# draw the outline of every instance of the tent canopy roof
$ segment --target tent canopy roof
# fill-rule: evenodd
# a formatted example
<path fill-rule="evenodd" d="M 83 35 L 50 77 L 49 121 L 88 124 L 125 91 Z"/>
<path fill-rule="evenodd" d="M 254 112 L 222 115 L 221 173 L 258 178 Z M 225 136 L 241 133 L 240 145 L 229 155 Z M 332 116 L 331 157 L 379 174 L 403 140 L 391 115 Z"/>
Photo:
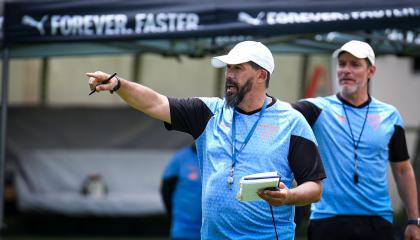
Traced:
<path fill-rule="evenodd" d="M 252 39 L 264 42 L 275 52 L 290 53 L 330 53 L 348 40 L 357 39 L 369 42 L 378 54 L 393 54 L 403 56 L 420 56 L 420 2 L 413 0 L 394 1 L 390 0 L 376 0 L 367 2 L 363 0 L 344 1 L 332 0 L 300 0 L 264 1 L 240 0 L 227 1 L 217 0 L 196 1 L 188 0 L 148 0 L 144 1 L 126 0 L 85 0 L 66 1 L 57 0 L 32 3 L 21 1 L 6 2 L 4 12 L 4 45 L 10 48 L 12 57 L 39 57 L 92 54 L 135 53 L 151 52 L 169 56 L 186 55 L 193 57 L 200 57 L 221 52 L 238 41 Z"/>

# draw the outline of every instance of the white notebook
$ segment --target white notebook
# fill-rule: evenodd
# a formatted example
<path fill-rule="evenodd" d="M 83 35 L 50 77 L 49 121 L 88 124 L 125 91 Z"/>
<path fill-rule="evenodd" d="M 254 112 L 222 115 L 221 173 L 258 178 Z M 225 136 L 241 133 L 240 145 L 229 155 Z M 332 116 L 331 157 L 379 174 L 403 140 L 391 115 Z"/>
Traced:
<path fill-rule="evenodd" d="M 280 176 L 275 172 L 265 172 L 263 173 L 259 173 L 245 176 L 241 178 L 240 183 L 240 188 L 237 194 L 237 199 L 240 201 L 249 201 L 262 200 L 257 194 L 258 191 L 269 188 L 274 188 L 278 186 L 280 180 Z"/>

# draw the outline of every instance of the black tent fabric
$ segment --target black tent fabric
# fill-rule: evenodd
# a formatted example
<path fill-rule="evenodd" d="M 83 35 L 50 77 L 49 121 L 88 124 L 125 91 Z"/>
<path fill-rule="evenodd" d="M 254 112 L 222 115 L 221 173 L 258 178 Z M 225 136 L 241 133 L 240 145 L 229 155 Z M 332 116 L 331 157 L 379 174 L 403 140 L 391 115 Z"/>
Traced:
<path fill-rule="evenodd" d="M 372 36 L 372 31 L 383 30 L 414 31 L 414 38 L 418 37 L 420 17 L 420 2 L 415 0 L 403 0 L 399 1 L 385 0 L 364 1 L 308 0 L 257 1 L 243 0 L 226 1 L 218 0 L 195 1 L 189 0 L 151 0 L 143 1 L 127 0 L 123 1 L 111 0 L 95 0 L 89 1 L 77 0 L 75 1 L 49 1 L 39 2 L 35 4 L 23 1 L 13 2 L 6 2 L 4 24 L 4 45 L 9 46 L 16 46 L 33 43 L 81 42 L 96 41 L 159 40 L 192 39 L 192 43 L 200 40 L 207 39 L 206 45 L 210 50 L 219 47 L 216 40 L 225 37 L 240 36 L 238 40 L 245 38 L 255 38 L 264 39 L 282 36 L 316 34 L 332 32 L 349 32 L 362 30 Z"/>
<path fill-rule="evenodd" d="M 417 27 L 420 20 L 420 2 L 411 0 L 399 1 L 327 1 L 323 0 L 313 1 L 237 1 L 187 1 L 183 0 L 177 1 L 160 0 L 156 1 L 104 1 L 97 0 L 91 1 L 42 2 L 35 4 L 29 4 L 25 2 L 14 2 L 6 3 L 5 10 L 5 44 L 32 42 L 127 39 L 157 39 L 180 38 L 197 38 L 221 35 L 254 35 L 266 36 L 306 33 L 316 33 L 334 31 L 344 31 L 359 30 L 361 25 L 366 30 L 390 28 L 406 28 Z"/>

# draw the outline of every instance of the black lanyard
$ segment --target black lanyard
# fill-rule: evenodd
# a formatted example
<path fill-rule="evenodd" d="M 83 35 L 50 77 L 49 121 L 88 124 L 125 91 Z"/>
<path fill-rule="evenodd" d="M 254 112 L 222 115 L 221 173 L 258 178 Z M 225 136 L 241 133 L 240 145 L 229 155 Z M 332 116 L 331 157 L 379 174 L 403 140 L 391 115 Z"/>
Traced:
<path fill-rule="evenodd" d="M 236 112 L 237 111 L 233 110 L 232 131 L 231 129 L 232 135 L 232 163 L 230 171 L 230 175 L 227 180 L 229 188 L 230 189 L 232 188 L 234 169 L 237 159 L 237 155 L 243 150 L 249 141 L 255 130 L 266 109 L 268 103 L 268 99 L 266 98 L 263 105 L 258 118 L 251 129 L 244 141 L 239 150 L 236 149 L 236 125 L 235 121 L 236 117 Z"/>
<path fill-rule="evenodd" d="M 358 169 L 358 154 L 357 152 L 362 134 L 364 130 L 368 115 L 369 109 L 370 104 L 368 104 L 364 120 L 361 131 L 357 140 L 358 141 L 355 141 L 349 118 L 345 107 L 343 102 L 342 105 L 350 131 L 351 137 L 353 143 L 354 151 L 354 161 L 355 161 L 354 165 L 355 169 L 354 178 L 354 183 L 357 184 L 358 184 L 359 180 Z"/>

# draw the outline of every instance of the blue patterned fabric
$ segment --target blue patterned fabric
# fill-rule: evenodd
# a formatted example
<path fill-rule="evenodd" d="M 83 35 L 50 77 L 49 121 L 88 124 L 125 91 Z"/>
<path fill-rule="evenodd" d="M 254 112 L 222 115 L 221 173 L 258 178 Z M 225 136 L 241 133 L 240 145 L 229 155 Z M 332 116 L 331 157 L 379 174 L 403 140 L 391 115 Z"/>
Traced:
<path fill-rule="evenodd" d="M 396 126 L 403 128 L 403 121 L 396 108 L 371 97 L 366 123 L 358 148 L 358 167 L 359 183 L 355 185 L 353 178 L 355 170 L 354 147 L 349 127 L 343 107 L 343 102 L 335 96 L 304 99 L 314 104 L 322 110 L 312 127 L 317 139 L 327 178 L 323 182 L 323 195 L 320 202 L 312 204 L 311 211 L 311 219 L 319 219 L 331 217 L 338 215 L 379 215 L 392 223 L 393 216 L 390 197 L 388 191 L 388 175 L 387 166 L 389 158 L 389 144 L 394 133 Z M 366 114 L 367 104 L 362 107 L 356 107 L 345 104 L 346 109 L 355 141 L 359 137 Z"/>
<path fill-rule="evenodd" d="M 274 105 L 267 108 L 248 144 L 237 157 L 234 177 L 233 190 L 229 189 L 227 181 L 232 162 L 232 146 L 231 131 L 233 111 L 237 111 L 236 121 L 236 149 L 241 146 L 246 136 L 259 116 L 259 112 L 251 114 L 245 114 L 226 105 L 223 99 L 216 98 L 200 98 L 213 114 L 202 133 L 196 140 L 197 147 L 203 182 L 202 208 L 203 214 L 202 239 L 265 239 L 270 240 L 275 239 L 275 233 L 268 203 L 264 201 L 246 202 L 241 202 L 236 199 L 236 195 L 239 189 L 239 181 L 242 176 L 262 172 L 277 171 L 283 181 L 290 189 L 294 176 L 289 164 L 289 147 L 292 134 L 309 140 L 315 143 L 315 139 L 310 127 L 302 116 L 287 104 L 277 100 Z M 275 218 L 280 239 L 294 239 L 294 206 L 273 206 Z"/>
<path fill-rule="evenodd" d="M 170 161 L 164 172 L 164 178 L 178 177 L 178 180 L 172 198 L 172 214 L 171 237 L 177 239 L 200 239 L 201 217 L 201 181 L 198 164 L 197 155 L 191 147 L 186 147 L 177 152 Z"/>

